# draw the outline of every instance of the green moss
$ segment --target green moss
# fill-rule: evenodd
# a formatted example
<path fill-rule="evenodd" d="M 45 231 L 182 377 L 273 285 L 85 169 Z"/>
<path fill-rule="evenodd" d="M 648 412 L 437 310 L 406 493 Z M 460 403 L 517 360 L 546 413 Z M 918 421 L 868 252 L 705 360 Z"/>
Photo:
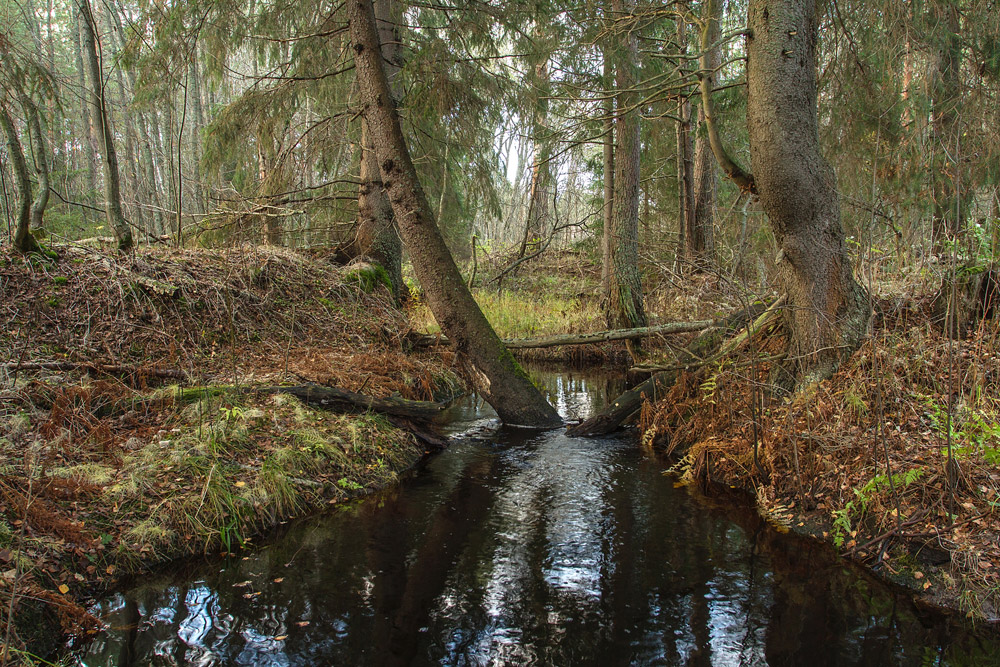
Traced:
<path fill-rule="evenodd" d="M 68 284 L 69 280 L 67 276 L 56 276 L 51 279 L 55 285 L 62 286 Z"/>
<path fill-rule="evenodd" d="M 362 264 L 350 270 L 345 276 L 345 282 L 357 284 L 364 292 L 372 292 L 381 285 L 390 290 L 392 289 L 392 285 L 390 276 L 386 269 L 380 265 L 376 264 Z"/>

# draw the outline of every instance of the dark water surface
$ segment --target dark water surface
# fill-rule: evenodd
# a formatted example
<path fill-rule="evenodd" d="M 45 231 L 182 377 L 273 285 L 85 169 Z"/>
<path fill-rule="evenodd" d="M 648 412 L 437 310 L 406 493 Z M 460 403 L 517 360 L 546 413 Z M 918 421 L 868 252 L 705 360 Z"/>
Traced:
<path fill-rule="evenodd" d="M 631 438 L 569 439 L 559 431 L 543 433 L 488 428 L 495 423 L 468 404 L 458 414 L 470 435 L 433 459 L 397 488 L 293 527 L 274 544 L 241 558 L 189 567 L 184 572 L 150 578 L 102 603 L 96 611 L 110 626 L 81 660 L 84 665 L 806 665 L 1000 665 L 1000 644 L 917 611 L 909 601 L 831 556 L 826 549 L 769 528 L 742 501 L 703 498 L 663 475 L 664 463 L 642 455 Z M 606 380 L 592 375 L 542 376 L 559 411 L 568 419 L 587 415 L 602 404 Z"/>

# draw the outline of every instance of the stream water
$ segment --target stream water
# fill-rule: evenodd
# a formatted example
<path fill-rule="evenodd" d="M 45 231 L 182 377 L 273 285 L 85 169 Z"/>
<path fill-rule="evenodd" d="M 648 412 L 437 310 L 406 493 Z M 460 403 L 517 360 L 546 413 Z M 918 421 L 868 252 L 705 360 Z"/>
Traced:
<path fill-rule="evenodd" d="M 741 500 L 703 497 L 663 474 L 665 463 L 639 453 L 633 438 L 570 439 L 558 431 L 539 433 L 501 428 L 470 401 L 455 409 L 464 436 L 393 489 L 291 527 L 274 544 L 228 560 L 201 563 L 142 581 L 102 602 L 95 611 L 109 626 L 79 659 L 82 665 L 619 665 L 1000 665 L 1000 644 L 915 608 L 907 597 L 885 587 L 812 542 L 773 530 Z M 568 420 L 584 416 L 602 406 L 606 379 L 590 374 L 535 375 L 549 386 L 550 398 Z"/>

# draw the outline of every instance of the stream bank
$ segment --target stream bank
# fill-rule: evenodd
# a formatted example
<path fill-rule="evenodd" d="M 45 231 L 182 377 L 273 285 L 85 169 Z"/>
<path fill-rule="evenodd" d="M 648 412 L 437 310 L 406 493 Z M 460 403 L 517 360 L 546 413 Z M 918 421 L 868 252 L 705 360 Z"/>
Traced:
<path fill-rule="evenodd" d="M 277 524 L 390 485 L 432 449 L 402 421 L 376 414 L 337 414 L 286 395 L 255 394 L 244 390 L 258 386 L 312 382 L 383 398 L 442 401 L 465 390 L 448 351 L 411 352 L 406 346 L 408 320 L 364 267 L 340 267 L 281 249 L 243 248 L 225 252 L 145 249 L 123 260 L 73 246 L 59 246 L 59 260 L 41 262 L 18 257 L 0 260 L 0 348 L 10 351 L 0 367 L 0 557 L 0 608 L 4 621 L 14 596 L 11 644 L 43 658 L 52 654 L 66 633 L 88 633 L 97 627 L 86 609 L 121 578 L 180 557 L 235 551 Z M 199 393 L 169 383 L 207 387 Z"/>
<path fill-rule="evenodd" d="M 196 563 L 143 580 L 100 603 L 95 612 L 110 625 L 80 659 L 85 666 L 192 663 L 290 665 L 337 664 L 430 665 L 435 664 L 770 664 L 774 665 L 897 664 L 991 664 L 1000 649 L 998 640 L 914 605 L 907 592 L 886 586 L 816 542 L 773 529 L 751 505 L 728 496 L 704 496 L 667 473 L 667 463 L 639 449 L 628 434 L 586 439 L 498 427 L 487 409 L 470 400 L 454 408 L 459 439 L 442 453 L 426 461 L 400 485 L 297 524 L 275 542 L 233 558 Z M 565 419 L 580 418 L 602 407 L 607 378 L 589 371 L 539 376 Z"/>

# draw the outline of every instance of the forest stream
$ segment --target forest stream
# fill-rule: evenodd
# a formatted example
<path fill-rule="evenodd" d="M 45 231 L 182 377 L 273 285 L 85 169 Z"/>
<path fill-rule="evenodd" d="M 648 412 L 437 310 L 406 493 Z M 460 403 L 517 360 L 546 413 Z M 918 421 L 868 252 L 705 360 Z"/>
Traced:
<path fill-rule="evenodd" d="M 499 428 L 491 410 L 471 399 L 454 408 L 454 445 L 429 460 L 395 488 L 292 526 L 272 544 L 225 560 L 205 561 L 141 580 L 100 603 L 94 611 L 108 626 L 79 659 L 79 665 L 582 665 L 944 665 L 997 664 L 1000 641 L 914 605 L 907 593 L 884 585 L 815 542 L 778 530 L 761 519 L 747 500 L 726 495 L 704 496 L 665 473 L 668 463 L 640 451 L 631 435 L 595 439 L 567 438 L 561 430 L 542 432 Z M 536 375 L 565 420 L 580 419 L 602 406 L 609 379 L 594 372 Z"/>

